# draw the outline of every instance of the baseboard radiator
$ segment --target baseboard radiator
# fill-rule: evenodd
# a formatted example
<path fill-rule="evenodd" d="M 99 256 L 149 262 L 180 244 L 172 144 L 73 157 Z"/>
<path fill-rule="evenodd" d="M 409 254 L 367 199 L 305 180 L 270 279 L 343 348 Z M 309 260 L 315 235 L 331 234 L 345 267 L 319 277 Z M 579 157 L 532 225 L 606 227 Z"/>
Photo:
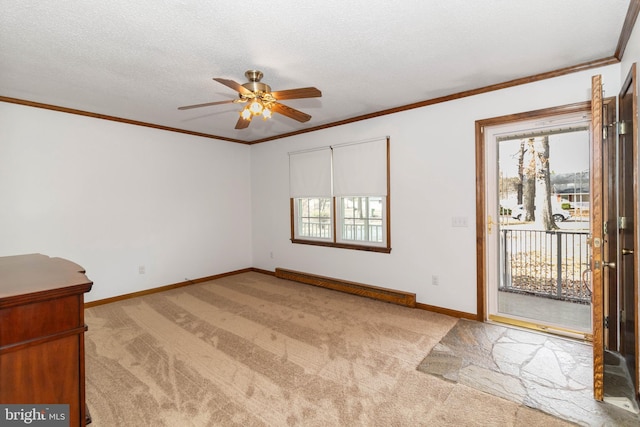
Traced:
<path fill-rule="evenodd" d="M 330 289 L 343 292 L 371 298 L 408 307 L 416 307 L 416 295 L 412 293 L 374 286 L 352 282 L 316 275 L 290 270 L 280 268 L 276 268 L 275 273 L 276 277 Z"/>

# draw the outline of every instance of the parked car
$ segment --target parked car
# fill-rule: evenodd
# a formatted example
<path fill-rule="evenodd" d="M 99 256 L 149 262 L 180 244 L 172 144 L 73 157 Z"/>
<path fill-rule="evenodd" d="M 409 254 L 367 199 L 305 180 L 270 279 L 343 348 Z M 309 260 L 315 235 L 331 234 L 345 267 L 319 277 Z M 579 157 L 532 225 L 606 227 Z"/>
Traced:
<path fill-rule="evenodd" d="M 571 214 L 568 210 L 562 209 L 562 207 L 558 205 L 552 205 L 552 214 L 554 221 L 558 222 L 562 222 L 567 220 L 571 218 Z M 519 220 L 523 220 L 525 217 L 525 211 L 522 205 L 516 205 L 512 210 L 511 214 L 512 218 Z"/>

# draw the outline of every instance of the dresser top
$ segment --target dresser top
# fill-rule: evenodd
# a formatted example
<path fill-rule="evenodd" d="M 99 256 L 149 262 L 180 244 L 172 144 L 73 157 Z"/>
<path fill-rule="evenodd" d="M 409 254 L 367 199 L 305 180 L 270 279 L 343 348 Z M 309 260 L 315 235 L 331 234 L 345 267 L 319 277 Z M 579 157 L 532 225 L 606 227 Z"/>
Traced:
<path fill-rule="evenodd" d="M 24 303 L 25 298 L 35 301 L 59 297 L 74 294 L 87 292 L 91 289 L 92 283 L 86 276 L 83 268 L 77 264 L 62 258 L 54 258 L 39 254 L 28 254 L 5 257 L 0 257 L 0 307 Z"/>

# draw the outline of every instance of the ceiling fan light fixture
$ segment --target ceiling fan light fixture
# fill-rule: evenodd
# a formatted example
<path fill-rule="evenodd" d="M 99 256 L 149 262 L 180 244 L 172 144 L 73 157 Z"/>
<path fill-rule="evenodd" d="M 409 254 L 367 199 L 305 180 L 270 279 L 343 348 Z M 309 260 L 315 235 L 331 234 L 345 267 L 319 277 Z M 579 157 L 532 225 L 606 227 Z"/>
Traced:
<path fill-rule="evenodd" d="M 271 118 L 275 112 L 302 123 L 309 121 L 311 116 L 303 112 L 280 103 L 281 100 L 322 97 L 321 91 L 314 87 L 307 87 L 271 92 L 271 87 L 260 81 L 263 75 L 259 70 L 248 70 L 245 75 L 249 81 L 241 85 L 233 80 L 217 77 L 212 79 L 238 92 L 238 98 L 231 100 L 219 101 L 178 107 L 179 110 L 184 110 L 215 105 L 233 103 L 241 103 L 246 105 L 238 112 L 240 117 L 237 121 L 235 129 L 246 129 L 254 116 L 261 116 L 265 121 Z"/>
<path fill-rule="evenodd" d="M 252 114 L 249 108 L 247 107 L 246 107 L 241 110 L 240 115 L 243 119 L 248 120 L 250 120 L 252 116 Z"/>
<path fill-rule="evenodd" d="M 248 108 L 253 115 L 260 115 L 262 112 L 264 107 L 263 106 L 259 99 L 254 99 L 250 104 Z"/>

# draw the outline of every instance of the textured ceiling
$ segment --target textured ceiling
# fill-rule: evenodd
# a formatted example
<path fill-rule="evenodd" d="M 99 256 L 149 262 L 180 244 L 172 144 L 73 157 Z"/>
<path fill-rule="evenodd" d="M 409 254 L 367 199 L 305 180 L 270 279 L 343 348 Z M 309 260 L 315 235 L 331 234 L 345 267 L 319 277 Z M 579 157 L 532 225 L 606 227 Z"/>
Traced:
<path fill-rule="evenodd" d="M 47 104 L 244 141 L 252 141 L 340 121 L 375 112 L 614 56 L 630 0 L 402 0 L 391 2 L 365 0 L 309 2 L 290 0 L 253 1 L 137 0 L 86 1 L 1 0 L 0 5 L 0 96 Z M 313 116 L 307 124 L 279 115 L 268 121 L 254 120 L 247 130 L 234 130 L 241 105 L 229 104 L 179 111 L 178 106 L 233 99 L 238 93 L 212 80 L 215 76 L 245 83 L 244 71 L 257 68 L 265 74 L 263 79 L 274 91 L 315 85 L 324 95 L 320 98 L 282 101 Z"/>

